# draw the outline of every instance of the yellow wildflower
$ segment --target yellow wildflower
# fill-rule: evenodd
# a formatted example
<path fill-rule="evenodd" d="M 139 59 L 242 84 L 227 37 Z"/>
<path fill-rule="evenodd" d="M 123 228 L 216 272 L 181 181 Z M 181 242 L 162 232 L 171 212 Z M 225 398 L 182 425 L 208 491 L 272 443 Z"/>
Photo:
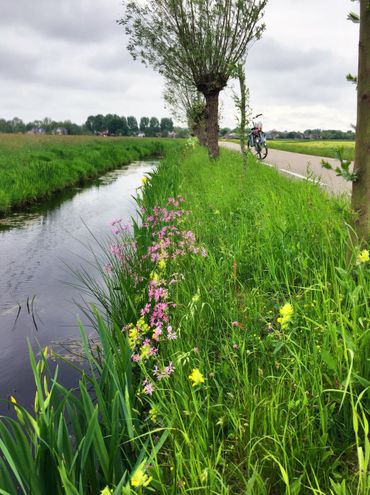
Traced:
<path fill-rule="evenodd" d="M 287 328 L 294 310 L 293 311 L 293 307 L 290 303 L 286 303 L 282 308 L 280 308 L 279 312 L 281 316 L 277 319 L 278 323 L 280 323 L 282 329 L 283 329 Z"/>
<path fill-rule="evenodd" d="M 107 486 L 100 492 L 100 495 L 111 495 L 113 493 L 111 489 Z"/>
<path fill-rule="evenodd" d="M 158 266 L 160 270 L 164 270 L 166 267 L 166 261 L 163 259 L 161 259 L 158 264 Z"/>
<path fill-rule="evenodd" d="M 146 474 L 145 473 L 141 466 L 143 465 L 141 465 L 134 473 L 131 479 L 131 485 L 134 487 L 145 487 L 149 485 L 152 480 L 152 477 L 150 477 Z"/>
<path fill-rule="evenodd" d="M 144 176 L 141 180 L 141 184 L 144 185 L 149 181 L 148 177 L 146 177 Z"/>
<path fill-rule="evenodd" d="M 197 302 L 200 300 L 200 296 L 199 292 L 192 297 L 192 302 L 196 303 Z"/>
<path fill-rule="evenodd" d="M 157 282 L 159 279 L 159 277 L 157 273 L 153 271 L 152 271 L 150 275 L 150 279 L 153 281 Z"/>
<path fill-rule="evenodd" d="M 193 384 L 192 386 L 194 387 L 203 383 L 204 383 L 205 380 L 203 374 L 198 370 L 200 369 L 193 369 L 191 374 L 190 374 L 188 378 L 193 382 Z"/>
<path fill-rule="evenodd" d="M 146 359 L 150 354 L 151 345 L 145 345 L 140 348 L 141 352 L 140 356 L 142 359 Z"/>
<path fill-rule="evenodd" d="M 369 261 L 370 261 L 370 258 L 369 251 L 365 249 L 366 250 L 361 251 L 357 258 L 357 263 L 360 264 L 365 263 Z"/>
<path fill-rule="evenodd" d="M 155 423 L 157 422 L 158 408 L 155 406 L 153 406 L 149 411 L 149 417 L 152 422 Z"/>
<path fill-rule="evenodd" d="M 130 348 L 134 347 L 134 345 L 136 341 L 139 336 L 139 332 L 138 332 L 137 328 L 131 328 L 133 329 L 129 330 L 129 344 Z"/>
<path fill-rule="evenodd" d="M 11 395 L 10 398 L 10 402 L 13 404 L 17 404 L 17 402 L 14 396 Z"/>

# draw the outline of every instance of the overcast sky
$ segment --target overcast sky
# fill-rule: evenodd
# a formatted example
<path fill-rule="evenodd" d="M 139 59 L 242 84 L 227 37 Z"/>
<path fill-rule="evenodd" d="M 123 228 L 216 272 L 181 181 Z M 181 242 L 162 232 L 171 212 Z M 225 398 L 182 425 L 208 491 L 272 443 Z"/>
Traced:
<path fill-rule="evenodd" d="M 0 32 L 2 42 L 0 46 L 0 118 L 10 119 L 16 116 L 28 121 L 47 116 L 55 120 L 69 119 L 78 123 L 84 122 L 88 115 L 114 113 L 139 117 L 144 115 L 167 116 L 162 99 L 162 78 L 138 62 L 132 61 L 125 47 L 123 29 L 114 22 L 124 14 L 120 0 L 0 0 Z M 262 39 L 251 48 L 247 63 L 247 78 L 251 93 L 251 104 L 256 113 L 263 113 L 265 129 L 302 130 L 309 128 L 333 128 L 347 130 L 356 121 L 356 100 L 355 87 L 344 79 L 348 72 L 357 73 L 358 26 L 346 20 L 347 13 L 357 7 L 351 0 L 270 0 L 265 15 L 266 30 Z M 223 97 L 221 126 L 234 127 L 236 113 L 230 96 L 232 88 L 227 88 Z"/>

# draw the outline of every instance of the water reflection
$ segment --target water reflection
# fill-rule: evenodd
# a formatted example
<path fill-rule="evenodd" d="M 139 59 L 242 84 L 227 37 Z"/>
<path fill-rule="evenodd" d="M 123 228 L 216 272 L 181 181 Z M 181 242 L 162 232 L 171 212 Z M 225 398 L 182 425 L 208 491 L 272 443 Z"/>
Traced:
<path fill-rule="evenodd" d="M 28 357 L 27 340 L 35 347 L 49 345 L 52 341 L 60 343 L 77 340 L 80 332 L 76 323 L 79 318 L 91 333 L 88 319 L 76 305 L 94 302 L 89 297 L 86 301 L 74 286 L 76 281 L 69 268 L 78 269 L 82 266 L 93 275 L 94 258 L 97 254 L 97 242 L 106 243 L 110 234 L 109 221 L 113 218 L 122 218 L 127 224 L 135 214 L 135 202 L 133 198 L 144 175 L 153 169 L 155 162 L 139 162 L 109 173 L 85 187 L 58 194 L 48 201 L 31 207 L 25 213 L 16 213 L 0 221 L 0 398 L 5 398 L 10 394 L 16 395 L 18 400 L 29 402 L 33 400 L 33 383 Z M 63 379 L 67 386 L 72 376 L 66 368 L 63 372 Z"/>

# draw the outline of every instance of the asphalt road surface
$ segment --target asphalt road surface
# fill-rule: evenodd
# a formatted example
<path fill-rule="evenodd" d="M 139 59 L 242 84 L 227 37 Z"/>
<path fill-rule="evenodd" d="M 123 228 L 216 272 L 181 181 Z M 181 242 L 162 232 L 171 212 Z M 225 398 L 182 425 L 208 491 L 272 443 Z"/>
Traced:
<path fill-rule="evenodd" d="M 277 168 L 280 172 L 288 175 L 297 179 L 315 178 L 311 180 L 319 179 L 323 188 L 334 194 L 351 193 L 351 183 L 336 175 L 334 171 L 324 169 L 321 165 L 321 160 L 325 160 L 335 166 L 338 166 L 338 161 L 334 159 L 277 150 L 269 148 L 267 157 L 263 162 L 270 166 Z M 223 147 L 240 152 L 240 146 L 236 143 L 227 142 L 223 141 L 218 144 Z"/>

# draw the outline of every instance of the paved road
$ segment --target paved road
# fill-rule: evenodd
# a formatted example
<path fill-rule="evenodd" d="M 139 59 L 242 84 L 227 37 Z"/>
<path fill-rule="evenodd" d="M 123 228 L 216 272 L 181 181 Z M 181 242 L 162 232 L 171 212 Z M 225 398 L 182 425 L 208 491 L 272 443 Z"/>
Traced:
<path fill-rule="evenodd" d="M 335 166 L 338 166 L 338 161 L 334 159 L 320 157 L 311 155 L 301 154 L 277 150 L 273 149 L 269 149 L 268 155 L 264 162 L 268 165 L 275 167 L 280 171 L 292 177 L 303 179 L 307 177 L 308 169 L 315 177 L 319 177 L 323 187 L 334 194 L 351 193 L 351 183 L 345 180 L 341 177 L 336 176 L 335 172 L 324 169 L 321 165 L 321 160 L 324 159 Z M 240 151 L 240 147 L 237 143 L 225 142 L 219 142 L 220 146 L 236 151 Z"/>

